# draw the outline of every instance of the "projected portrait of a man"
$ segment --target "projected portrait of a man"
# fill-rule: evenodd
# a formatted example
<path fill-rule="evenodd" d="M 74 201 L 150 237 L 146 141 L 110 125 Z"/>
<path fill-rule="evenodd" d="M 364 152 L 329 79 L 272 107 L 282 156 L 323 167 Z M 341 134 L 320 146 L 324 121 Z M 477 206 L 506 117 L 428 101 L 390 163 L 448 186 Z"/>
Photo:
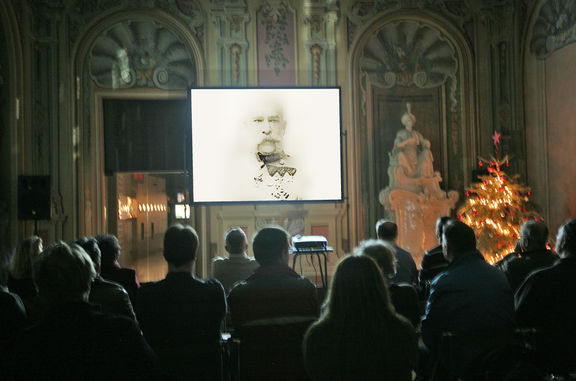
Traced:
<path fill-rule="evenodd" d="M 255 187 L 263 189 L 275 199 L 281 200 L 283 199 L 290 200 L 298 199 L 297 195 L 292 192 L 293 186 L 296 175 L 298 169 L 293 166 L 290 155 L 284 151 L 284 136 L 287 125 L 281 110 L 274 110 L 254 116 L 248 124 L 252 131 L 257 136 L 255 140 L 256 144 L 253 148 L 254 158 L 258 165 L 258 170 L 256 174 L 253 178 Z"/>

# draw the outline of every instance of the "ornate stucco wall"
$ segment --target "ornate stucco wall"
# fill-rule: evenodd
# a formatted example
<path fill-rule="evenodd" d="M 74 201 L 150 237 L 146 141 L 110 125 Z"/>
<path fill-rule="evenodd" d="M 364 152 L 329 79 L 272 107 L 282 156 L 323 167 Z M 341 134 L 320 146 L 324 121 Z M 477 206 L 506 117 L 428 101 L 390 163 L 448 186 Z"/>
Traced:
<path fill-rule="evenodd" d="M 521 67 L 524 31 L 533 7 L 530 1 L 474 1 L 390 0 L 386 1 L 238 0 L 45 0 L 28 1 L 4 0 L 1 17 L 11 22 L 19 33 L 2 36 L 10 46 L 15 46 L 23 60 L 15 62 L 24 75 L 9 74 L 8 82 L 24 88 L 20 101 L 21 118 L 17 123 L 12 115 L 8 124 L 20 159 L 10 161 L 10 183 L 13 188 L 18 174 L 51 175 L 52 221 L 40 222 L 40 231 L 48 242 L 106 230 L 107 180 L 102 174 L 101 101 L 104 97 L 141 97 L 158 98 L 183 97 L 185 86 L 251 86 L 281 84 L 300 86 L 342 86 L 342 136 L 345 144 L 345 199 L 343 203 L 274 208 L 248 206 L 194 208 L 194 223 L 202 227 L 203 255 L 206 259 L 221 252 L 222 233 L 233 220 L 241 224 L 244 217 L 253 228 L 268 220 L 301 226 L 305 235 L 314 231 L 327 231 L 337 252 L 342 253 L 362 239 L 373 235 L 372 225 L 382 214 L 376 195 L 386 180 L 381 143 L 387 138 L 380 128 L 376 96 L 384 91 L 388 96 L 422 89 L 422 75 L 416 76 L 418 83 L 397 81 L 393 87 L 377 79 L 382 65 L 368 70 L 359 63 L 371 47 L 370 42 L 380 38 L 386 44 L 397 43 L 390 35 L 392 25 L 421 25 L 451 44 L 455 70 L 436 94 L 435 110 L 429 110 L 435 119 L 428 127 L 438 137 L 437 153 L 447 188 L 461 190 L 469 183 L 477 155 L 489 156 L 492 148 L 490 137 L 495 129 L 503 132 L 503 149 L 513 157 L 510 172 L 526 174 L 523 86 Z M 11 244 L 31 231 L 31 222 L 16 222 L 14 206 L 8 218 L 14 232 Z M 167 40 L 179 46 L 175 55 L 159 48 Z M 122 66 L 121 48 L 135 65 Z M 3 197 L 13 206 L 15 193 Z M 403 75 L 416 70 L 415 60 Z M 373 43 L 376 55 L 384 49 Z M 207 271 L 207 261 L 203 261 L 202 272 Z"/>

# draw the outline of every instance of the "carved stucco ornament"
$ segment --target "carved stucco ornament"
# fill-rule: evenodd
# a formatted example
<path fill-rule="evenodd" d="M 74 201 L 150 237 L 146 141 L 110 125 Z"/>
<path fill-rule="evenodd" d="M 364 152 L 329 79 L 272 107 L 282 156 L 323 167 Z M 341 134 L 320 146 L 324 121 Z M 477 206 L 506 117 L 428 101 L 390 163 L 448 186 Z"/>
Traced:
<path fill-rule="evenodd" d="M 377 33 L 371 37 L 364 50 L 360 61 L 361 69 L 374 85 L 385 88 L 391 88 L 395 86 L 416 86 L 420 88 L 432 88 L 440 86 L 456 73 L 458 65 L 455 50 L 446 38 L 436 29 L 416 21 L 401 21 L 387 24 Z"/>
<path fill-rule="evenodd" d="M 104 88 L 119 88 L 150 87 L 164 89 L 184 89 L 192 85 L 195 81 L 195 68 L 194 61 L 186 47 L 176 34 L 163 26 L 147 21 L 128 21 L 116 24 L 99 36 L 90 49 L 89 62 L 90 75 L 97 85 Z"/>
<path fill-rule="evenodd" d="M 538 16 L 534 24 L 532 37 L 530 46 L 531 52 L 541 59 L 547 58 L 555 51 L 564 46 L 572 42 L 576 41 L 576 2 L 573 0 L 555 0 L 544 3 L 540 9 Z"/>

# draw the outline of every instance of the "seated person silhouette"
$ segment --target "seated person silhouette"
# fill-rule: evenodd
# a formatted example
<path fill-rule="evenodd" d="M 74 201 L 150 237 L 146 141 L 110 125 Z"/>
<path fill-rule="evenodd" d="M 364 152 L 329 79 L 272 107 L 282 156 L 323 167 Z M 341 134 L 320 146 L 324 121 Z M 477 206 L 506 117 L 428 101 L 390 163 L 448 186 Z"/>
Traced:
<path fill-rule="evenodd" d="M 221 376 L 221 368 L 220 327 L 226 313 L 226 299 L 222 285 L 216 280 L 201 280 L 196 278 L 192 271 L 196 259 L 199 242 L 197 234 L 192 227 L 176 224 L 167 229 L 164 238 L 164 257 L 168 264 L 168 273 L 163 280 L 142 284 L 138 292 L 136 307 L 137 317 L 144 336 L 158 356 L 161 364 L 169 373 L 168 377 L 180 380 L 219 380 Z"/>
<path fill-rule="evenodd" d="M 483 256 L 476 248 L 476 238 L 473 230 L 461 221 L 451 220 L 445 225 L 442 238 L 443 252 L 450 265 L 430 283 L 430 292 L 421 326 L 422 338 L 425 345 L 451 374 L 463 377 L 485 371 L 492 364 L 486 361 L 487 355 L 495 349 L 486 338 L 497 337 L 496 332 L 511 332 L 514 327 L 513 293 L 504 274 L 486 262 Z M 467 343 L 459 341 L 449 347 L 442 345 L 448 337 L 444 335 L 449 332 L 455 334 L 467 333 L 469 337 L 476 337 L 487 343 L 478 346 L 479 341 Z M 495 341 L 494 345 L 501 345 Z"/>
<path fill-rule="evenodd" d="M 541 268 L 551 266 L 558 259 L 557 255 L 546 247 L 549 233 L 546 225 L 541 221 L 530 220 L 523 224 L 520 231 L 520 239 L 517 245 L 518 250 L 508 255 L 496 264 L 506 275 L 513 290 L 516 291 L 530 273 Z"/>
<path fill-rule="evenodd" d="M 248 243 L 246 235 L 242 229 L 238 227 L 229 229 L 225 236 L 225 248 L 228 253 L 228 258 L 216 257 L 212 263 L 212 276 L 221 282 L 227 293 L 236 282 L 248 278 L 259 266 L 255 259 L 247 255 Z"/>
<path fill-rule="evenodd" d="M 530 274 L 515 294 L 515 307 L 518 324 L 522 327 L 537 329 L 536 340 L 532 343 L 535 349 L 534 362 L 542 369 L 549 372 L 567 373 L 576 371 L 576 329 L 574 325 L 576 318 L 576 305 L 573 300 L 576 293 L 576 219 L 571 219 L 560 227 L 556 240 L 556 251 L 560 258 L 551 266 L 540 269 Z"/>
<path fill-rule="evenodd" d="M 111 234 L 100 234 L 95 237 L 98 243 L 99 248 L 101 252 L 101 270 L 100 275 L 105 279 L 120 284 L 128 293 L 133 305 L 135 302 L 135 298 L 139 285 L 135 270 L 129 268 L 121 267 L 118 261 L 121 253 L 121 248 L 117 237 Z"/>
<path fill-rule="evenodd" d="M 354 252 L 357 255 L 366 255 L 373 259 L 377 264 L 382 272 L 388 287 L 391 301 L 396 311 L 411 322 L 414 327 L 418 327 L 420 322 L 420 312 L 418 294 L 415 288 L 411 284 L 405 283 L 388 283 L 388 279 L 394 277 L 396 270 L 396 262 L 394 254 L 394 249 L 389 243 L 379 240 L 367 240 L 360 243 Z"/>
<path fill-rule="evenodd" d="M 90 257 L 93 263 L 96 273 L 96 275 L 92 283 L 89 298 L 89 302 L 100 306 L 102 312 L 118 314 L 136 320 L 135 314 L 127 292 L 122 286 L 116 283 L 105 280 L 100 276 L 101 262 L 101 257 L 99 248 L 96 239 L 92 237 L 84 237 L 76 241 L 76 244 L 83 248 Z"/>
<path fill-rule="evenodd" d="M 158 376 L 155 355 L 142 336 L 135 321 L 126 317 L 98 312 L 96 307 L 88 303 L 91 282 L 96 275 L 91 259 L 81 247 L 75 244 L 70 245 L 60 242 L 44 250 L 34 264 L 34 280 L 38 287 L 39 297 L 44 308 L 42 316 L 36 324 L 24 330 L 16 339 L 13 355 L 8 361 L 7 379 L 28 380 L 84 380 L 133 379 L 156 380 Z"/>
<path fill-rule="evenodd" d="M 411 370 L 415 368 L 417 360 L 417 339 L 414 327 L 394 310 L 391 305 L 385 281 L 374 260 L 367 255 L 346 256 L 337 266 L 327 298 L 326 306 L 320 318 L 307 331 L 304 340 L 305 361 L 307 369 L 312 381 L 353 380 L 383 380 L 406 381 L 412 380 Z"/>
<path fill-rule="evenodd" d="M 37 236 L 30 236 L 21 241 L 17 246 L 11 261 L 7 282 L 8 289 L 19 296 L 24 304 L 28 314 L 32 317 L 36 316 L 36 311 L 37 304 L 35 299 L 37 294 L 36 286 L 33 281 L 32 269 L 35 261 L 43 249 L 43 242 L 41 238 Z"/>
<path fill-rule="evenodd" d="M 245 280 L 237 283 L 229 293 L 228 299 L 235 338 L 240 338 L 241 378 L 253 380 L 297 380 L 306 379 L 302 356 L 302 337 L 309 324 L 317 318 L 319 309 L 315 284 L 289 268 L 289 237 L 287 232 L 279 227 L 264 227 L 256 233 L 252 245 L 255 257 L 260 266 L 254 273 Z"/>

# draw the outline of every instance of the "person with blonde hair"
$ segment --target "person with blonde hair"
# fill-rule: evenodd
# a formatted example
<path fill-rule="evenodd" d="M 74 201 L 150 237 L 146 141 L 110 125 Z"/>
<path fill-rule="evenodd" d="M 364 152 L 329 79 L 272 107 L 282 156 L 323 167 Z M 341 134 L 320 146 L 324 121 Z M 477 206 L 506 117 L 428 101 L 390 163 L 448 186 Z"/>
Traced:
<path fill-rule="evenodd" d="M 37 291 L 33 279 L 32 271 L 33 265 L 43 249 L 43 242 L 40 237 L 33 235 L 21 241 L 17 246 L 11 261 L 7 285 L 10 291 L 18 295 L 22 300 L 29 314 L 32 307 L 34 299 L 37 295 Z"/>
<path fill-rule="evenodd" d="M 381 240 L 370 239 L 361 242 L 359 246 L 354 251 L 356 255 L 365 255 L 371 258 L 376 262 L 388 284 L 388 288 L 392 304 L 397 312 L 408 319 L 412 323 L 414 327 L 418 327 L 421 315 L 419 305 L 418 294 L 415 288 L 411 285 L 407 283 L 391 283 L 387 281 L 396 275 L 396 263 L 393 246 L 387 242 Z"/>
<path fill-rule="evenodd" d="M 313 381 L 360 380 L 392 380 L 397 381 L 412 380 L 411 370 L 416 366 L 418 350 L 416 333 L 413 326 L 404 318 L 396 313 L 391 304 L 387 286 L 381 272 L 373 259 L 365 255 L 352 255 L 344 258 L 338 265 L 331 283 L 326 305 L 322 315 L 308 330 L 304 339 L 304 357 L 307 370 Z"/>

